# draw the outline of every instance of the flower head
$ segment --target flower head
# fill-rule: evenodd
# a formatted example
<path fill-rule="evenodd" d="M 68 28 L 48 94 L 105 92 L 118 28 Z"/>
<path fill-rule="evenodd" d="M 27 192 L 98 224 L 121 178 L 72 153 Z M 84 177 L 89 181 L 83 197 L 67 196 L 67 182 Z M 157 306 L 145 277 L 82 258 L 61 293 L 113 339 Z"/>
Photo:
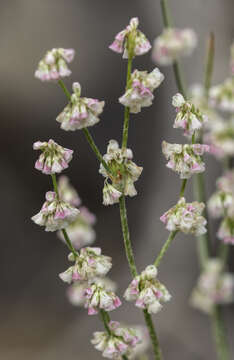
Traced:
<path fill-rule="evenodd" d="M 68 149 L 63 147 L 59 145 L 51 139 L 47 142 L 36 141 L 33 145 L 33 150 L 42 150 L 42 153 L 38 159 L 35 164 L 35 168 L 45 174 L 49 175 L 59 173 L 68 167 L 68 163 L 72 160 L 73 150 Z"/>
<path fill-rule="evenodd" d="M 190 178 L 194 174 L 200 173 L 205 171 L 205 165 L 201 157 L 204 153 L 209 151 L 209 146 L 202 144 L 191 144 L 193 145 L 187 144 L 183 145 L 179 144 L 170 144 L 163 140 L 162 147 L 162 151 L 167 160 L 169 160 L 166 166 L 179 174 L 181 179 L 186 179 Z"/>
<path fill-rule="evenodd" d="M 219 190 L 220 191 L 216 191 L 210 198 L 207 204 L 208 206 L 209 213 L 210 213 L 212 217 L 217 218 L 225 215 L 230 207 L 233 207 L 233 198 L 232 193 Z"/>
<path fill-rule="evenodd" d="M 198 280 L 197 285 L 192 294 L 191 299 L 191 304 L 195 307 L 205 312 L 206 313 L 211 314 L 216 304 L 228 304 L 234 301 L 234 278 L 232 274 L 224 272 L 224 268 L 222 263 L 219 258 L 214 258 L 207 261 L 203 272 Z"/>
<path fill-rule="evenodd" d="M 134 278 L 128 287 L 124 294 L 125 299 L 128 301 L 135 301 L 135 305 L 140 308 L 146 309 L 150 313 L 156 313 L 161 310 L 162 306 L 161 302 L 162 303 L 166 302 L 170 300 L 171 296 L 164 285 L 159 282 L 157 278 L 157 268 L 153 265 L 149 265 L 142 273 Z"/>
<path fill-rule="evenodd" d="M 153 49 L 152 56 L 153 60 L 161 65 L 170 65 L 176 60 L 183 56 L 187 56 L 191 54 L 197 44 L 197 37 L 195 33 L 192 29 L 184 29 L 168 28 L 163 30 L 163 33 L 155 39 Z"/>
<path fill-rule="evenodd" d="M 226 216 L 222 221 L 219 229 L 217 235 L 220 240 L 227 244 L 231 244 L 234 245 L 234 220 L 233 216 Z"/>
<path fill-rule="evenodd" d="M 112 182 L 112 186 L 109 186 L 107 182 L 109 175 L 101 163 L 99 172 L 103 175 L 106 179 L 103 191 L 103 203 L 106 205 L 113 204 L 118 202 L 119 198 L 122 194 L 131 196 L 135 196 L 137 193 L 134 184 L 135 181 L 137 181 L 143 169 L 142 167 L 138 167 L 131 159 L 133 158 L 133 152 L 129 149 L 123 149 L 119 148 L 118 142 L 114 140 L 110 140 L 107 149 L 107 153 L 103 157 L 111 171 L 112 176 L 111 178 Z"/>
<path fill-rule="evenodd" d="M 45 231 L 55 231 L 60 230 L 65 228 L 76 219 L 80 212 L 79 210 L 71 206 L 70 204 L 58 199 L 56 193 L 49 190 L 46 194 L 46 200 L 41 209 L 39 213 L 32 217 L 32 220 L 37 224 L 41 226 L 45 226 Z"/>
<path fill-rule="evenodd" d="M 117 360 L 121 360 L 122 356 L 125 355 L 128 357 L 132 355 L 134 349 L 139 342 L 140 344 L 140 340 L 137 336 L 136 332 L 133 328 L 123 327 L 119 323 L 115 321 L 111 321 L 108 325 L 109 329 L 110 329 L 110 333 L 104 332 L 95 332 L 92 340 L 91 341 L 94 346 L 98 350 L 102 352 L 103 357 Z"/>
<path fill-rule="evenodd" d="M 129 25 L 123 30 L 116 35 L 113 43 L 108 47 L 112 50 L 118 53 L 123 53 L 123 58 L 134 57 L 138 55 L 142 55 L 148 52 L 152 48 L 148 40 L 142 32 L 138 28 L 139 21 L 138 18 L 132 18 Z"/>
<path fill-rule="evenodd" d="M 100 101 L 96 99 L 81 97 L 81 88 L 79 83 L 73 83 L 73 94 L 71 95 L 71 99 L 69 103 L 59 115 L 57 116 L 56 121 L 61 123 L 61 129 L 68 131 L 73 131 L 87 127 L 93 126 L 100 121 L 99 116 L 103 111 L 104 101 Z"/>
<path fill-rule="evenodd" d="M 111 258 L 107 256 L 101 255 L 101 249 L 92 247 L 81 248 L 79 256 L 74 259 L 73 253 L 69 255 L 69 260 L 75 261 L 74 265 L 70 267 L 64 272 L 58 275 L 65 282 L 70 283 L 73 281 L 85 281 L 90 280 L 96 277 L 100 277 L 105 276 L 112 267 Z"/>
<path fill-rule="evenodd" d="M 227 78 L 224 82 L 218 85 L 211 87 L 209 94 L 209 99 L 210 105 L 214 106 L 223 111 L 225 111 L 233 113 L 234 111 L 234 79 L 232 78 Z"/>
<path fill-rule="evenodd" d="M 63 175 L 59 177 L 58 182 L 58 187 L 59 195 L 60 199 L 66 202 L 75 207 L 77 207 L 81 204 L 81 200 L 77 192 L 74 187 L 70 184 L 70 181 L 68 177 L 64 175 Z"/>
<path fill-rule="evenodd" d="M 121 302 L 112 289 L 108 288 L 109 284 L 104 282 L 103 279 L 95 278 L 89 285 L 85 290 L 84 296 L 86 300 L 85 303 L 85 308 L 88 308 L 88 314 L 91 315 L 98 314 L 100 308 L 108 312 L 113 310 L 117 308 L 121 305 Z"/>
<path fill-rule="evenodd" d="M 35 73 L 35 77 L 43 81 L 47 81 L 58 80 L 71 74 L 71 71 L 67 68 L 67 63 L 70 63 L 73 59 L 76 52 L 72 49 L 54 48 L 47 52 L 43 59 L 39 62 L 38 67 Z"/>
<path fill-rule="evenodd" d="M 204 203 L 194 202 L 190 203 L 186 203 L 186 199 L 182 197 L 175 206 L 170 209 L 160 217 L 160 220 L 166 225 L 166 229 L 170 231 L 180 231 L 186 234 L 190 233 L 196 236 L 199 236 L 207 232 L 205 226 L 207 222 L 205 218 L 201 215 L 205 207 Z"/>
<path fill-rule="evenodd" d="M 124 95 L 119 98 L 119 102 L 125 106 L 129 107 L 131 113 L 139 113 L 142 107 L 147 107 L 152 105 L 152 101 L 154 97 L 153 92 L 160 85 L 164 79 L 164 75 L 160 72 L 158 68 L 155 68 L 152 72 L 148 74 L 147 71 L 141 71 L 135 70 L 131 75 L 130 84 Z"/>
<path fill-rule="evenodd" d="M 206 116 L 201 113 L 199 109 L 194 106 L 191 102 L 187 101 L 185 101 L 184 97 L 180 94 L 179 93 L 174 96 L 173 95 L 172 105 L 176 108 L 177 114 L 173 127 L 176 128 L 182 128 L 184 131 L 184 135 L 190 137 L 197 131 L 201 129 L 203 125 L 207 120 Z"/>

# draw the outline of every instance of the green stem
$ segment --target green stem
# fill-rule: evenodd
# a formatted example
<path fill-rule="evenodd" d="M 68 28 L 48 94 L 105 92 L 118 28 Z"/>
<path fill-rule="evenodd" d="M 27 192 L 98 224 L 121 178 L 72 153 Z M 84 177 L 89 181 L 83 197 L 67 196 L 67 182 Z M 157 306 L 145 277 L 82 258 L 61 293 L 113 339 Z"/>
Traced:
<path fill-rule="evenodd" d="M 111 335 L 111 331 L 109 327 L 109 322 L 110 320 L 109 315 L 105 310 L 101 309 L 99 311 L 100 317 L 106 330 L 109 335 Z"/>
<path fill-rule="evenodd" d="M 129 123 L 130 111 L 129 107 L 125 107 L 124 116 L 124 121 L 122 139 L 122 148 L 126 148 L 127 147 L 128 137 Z M 126 84 L 126 90 L 128 89 L 131 77 L 132 63 L 132 57 L 129 56 L 128 61 L 127 75 Z"/>
<path fill-rule="evenodd" d="M 213 32 L 211 32 L 209 36 L 208 43 L 207 57 L 205 69 L 204 84 L 205 95 L 206 99 L 208 99 L 209 91 L 211 85 L 211 81 L 213 72 L 214 59 L 215 45 L 215 41 Z"/>
<path fill-rule="evenodd" d="M 168 248 L 178 232 L 179 231 L 172 231 L 169 235 L 169 236 L 162 248 L 154 263 L 155 267 L 158 267 Z"/>
<path fill-rule="evenodd" d="M 161 360 L 162 356 L 158 339 L 157 338 L 156 334 L 152 320 L 151 316 L 150 315 L 146 309 L 144 310 L 143 310 L 145 321 L 149 330 L 150 337 L 153 345 L 154 355 L 155 353 L 155 359 L 157 360 Z"/>
<path fill-rule="evenodd" d="M 78 253 L 77 252 L 72 245 L 72 244 L 66 230 L 64 229 L 60 230 L 62 231 L 65 241 L 67 245 L 67 246 L 76 258 L 78 255 Z M 59 198 L 58 186 L 57 183 L 56 176 L 55 174 L 51 174 L 51 176 L 53 184 L 54 192 L 56 193 L 58 200 Z"/>
<path fill-rule="evenodd" d="M 212 319 L 212 324 L 216 347 L 218 358 L 220 360 L 229 360 L 229 354 L 227 341 L 226 336 L 226 332 L 222 317 L 221 310 L 220 306 L 216 305 L 213 312 L 211 319 Z"/>
<path fill-rule="evenodd" d="M 82 130 L 91 148 L 95 154 L 97 158 L 104 167 L 109 174 L 111 175 L 111 171 L 108 166 L 106 162 L 104 160 L 102 156 L 93 139 L 91 134 L 87 128 L 83 128 Z M 62 80 L 59 80 L 58 83 L 64 92 L 69 101 L 71 100 L 71 95 L 66 86 Z"/>
<path fill-rule="evenodd" d="M 184 196 L 184 194 L 187 182 L 187 179 L 184 179 L 182 182 L 182 184 L 180 192 L 180 198 Z"/>
<path fill-rule="evenodd" d="M 120 214 L 122 231 L 124 240 L 125 249 L 127 258 L 131 273 L 133 278 L 138 275 L 137 274 L 137 268 L 136 268 L 134 256 L 130 239 L 129 229 L 128 224 L 126 206 L 125 199 L 124 195 L 120 197 L 119 202 Z"/>

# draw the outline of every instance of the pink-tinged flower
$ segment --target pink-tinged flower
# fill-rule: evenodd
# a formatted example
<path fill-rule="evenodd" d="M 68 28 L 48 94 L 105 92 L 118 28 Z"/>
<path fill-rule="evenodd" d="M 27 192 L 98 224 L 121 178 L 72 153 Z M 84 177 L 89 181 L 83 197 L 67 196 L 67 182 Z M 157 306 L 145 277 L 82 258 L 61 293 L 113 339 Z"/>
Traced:
<path fill-rule="evenodd" d="M 74 257 L 71 253 L 68 260 L 75 261 L 74 265 L 70 267 L 64 272 L 58 275 L 65 282 L 70 283 L 73 281 L 86 281 L 92 279 L 96 277 L 102 277 L 106 275 L 112 266 L 111 257 L 105 256 L 101 254 L 101 249 L 92 247 L 81 248 L 79 256 L 74 259 Z"/>
<path fill-rule="evenodd" d="M 61 129 L 68 131 L 73 131 L 84 128 L 89 127 L 94 125 L 100 121 L 99 116 L 103 111 L 104 101 L 100 101 L 96 99 L 81 97 L 81 88 L 80 84 L 76 82 L 77 83 L 73 83 L 73 94 L 71 95 L 71 99 L 69 103 L 59 115 L 57 116 L 56 121 L 61 123 Z"/>
<path fill-rule="evenodd" d="M 229 212 L 229 209 L 233 209 L 233 196 L 231 192 L 227 192 L 218 190 L 220 191 L 217 191 L 212 195 L 208 201 L 207 205 L 208 209 L 209 212 L 212 217 L 217 218 L 224 216 Z"/>
<path fill-rule="evenodd" d="M 125 299 L 128 301 L 135 301 L 135 305 L 140 308 L 145 309 L 150 313 L 156 313 L 162 309 L 162 303 L 169 301 L 172 298 L 165 286 L 158 281 L 157 276 L 157 268 L 153 265 L 148 265 L 142 273 L 134 278 L 128 287 L 124 294 Z"/>
<path fill-rule="evenodd" d="M 146 353 L 150 346 L 150 339 L 148 330 L 146 326 L 137 325 L 132 327 L 136 332 L 136 334 L 140 341 L 134 348 L 131 355 L 131 359 L 140 359 L 141 357 L 144 358 L 144 357 L 147 358 Z"/>
<path fill-rule="evenodd" d="M 205 207 L 204 203 L 194 202 L 190 203 L 186 203 L 186 199 L 182 197 L 175 206 L 170 209 L 165 213 L 161 216 L 160 220 L 166 225 L 166 229 L 170 231 L 180 231 L 186 234 L 190 233 L 196 236 L 199 236 L 203 234 L 207 231 L 205 227 L 207 222 L 205 218 L 201 215 Z"/>
<path fill-rule="evenodd" d="M 126 91 L 124 95 L 119 98 L 119 102 L 125 106 L 129 108 L 131 113 L 139 113 L 142 107 L 146 107 L 151 106 L 154 98 L 153 91 L 161 84 L 164 79 L 164 75 L 160 72 L 158 68 L 155 68 L 152 72 L 148 74 L 147 71 L 140 71 L 136 70 L 131 74 L 130 85 Z"/>
<path fill-rule="evenodd" d="M 163 30 L 163 33 L 155 39 L 153 47 L 152 58 L 153 60 L 161 65 L 170 65 L 176 60 L 184 56 L 187 56 L 191 54 L 195 48 L 197 44 L 197 37 L 195 33 L 192 29 L 184 29 L 168 28 Z"/>
<path fill-rule="evenodd" d="M 206 313 L 211 314 L 213 311 L 216 304 L 229 304 L 233 302 L 234 298 L 234 277 L 231 273 L 225 272 L 223 264 L 220 259 L 216 258 L 210 258 L 206 263 L 204 270 L 198 280 L 197 287 L 193 290 L 191 298 L 191 305 Z"/>
<path fill-rule="evenodd" d="M 146 37 L 138 28 L 139 22 L 138 18 L 132 18 L 129 25 L 123 30 L 117 34 L 113 43 L 109 47 L 112 51 L 119 53 L 123 53 L 123 58 L 134 57 L 138 55 L 142 55 L 148 52 L 151 48 L 150 43 Z"/>
<path fill-rule="evenodd" d="M 204 123 L 207 122 L 207 117 L 201 113 L 201 111 L 197 108 L 189 101 L 185 101 L 184 97 L 180 94 L 179 93 L 174 96 L 173 97 L 172 104 L 176 109 L 177 113 L 175 121 L 173 127 L 176 128 L 182 128 L 184 131 L 184 136 L 191 137 L 197 131 L 198 131 L 202 129 Z"/>
<path fill-rule="evenodd" d="M 67 288 L 67 296 L 70 303 L 75 306 L 84 306 L 85 302 L 85 291 L 88 286 L 89 285 L 87 281 L 83 281 L 78 282 L 75 282 Z"/>
<path fill-rule="evenodd" d="M 47 52 L 43 59 L 39 62 L 38 67 L 35 73 L 35 77 L 43 81 L 51 81 L 58 80 L 71 74 L 71 72 L 68 68 L 67 63 L 71 63 L 73 59 L 76 52 L 72 49 L 54 48 Z"/>
<path fill-rule="evenodd" d="M 229 216 L 226 216 L 222 221 L 219 229 L 217 234 L 218 238 L 224 242 L 224 243 L 234 245 L 234 218 Z"/>
<path fill-rule="evenodd" d="M 113 188 L 107 182 L 109 175 L 101 163 L 99 171 L 106 179 L 103 192 L 103 201 L 104 205 L 113 203 L 118 202 L 119 198 L 122 194 L 130 196 L 135 196 L 137 193 L 133 182 L 137 181 L 143 169 L 142 167 L 138 167 L 131 159 L 133 158 L 133 152 L 129 149 L 123 149 L 119 148 L 118 142 L 114 140 L 110 140 L 107 149 L 107 153 L 103 157 L 109 167 L 112 175 L 111 179 Z"/>
<path fill-rule="evenodd" d="M 108 312 L 114 310 L 120 306 L 121 302 L 112 289 L 113 287 L 113 283 L 109 281 L 109 282 L 104 279 L 100 278 L 96 278 L 89 284 L 85 290 L 84 296 L 86 300 L 84 305 L 88 310 L 88 315 L 93 315 L 98 313 L 100 308 Z"/>
<path fill-rule="evenodd" d="M 141 342 L 137 335 L 135 329 L 121 326 L 118 322 L 112 321 L 108 324 L 109 330 L 110 328 L 110 333 L 104 332 L 95 332 L 93 338 L 91 342 L 95 347 L 98 350 L 102 352 L 103 357 L 113 359 L 119 360 L 124 355 L 128 357 L 132 357 L 134 348 Z"/>
<path fill-rule="evenodd" d="M 58 199 L 58 198 L 55 192 L 50 191 L 46 193 L 46 200 L 41 209 L 39 213 L 32 217 L 32 220 L 37 224 L 41 226 L 45 226 L 45 231 L 55 231 L 60 230 L 65 228 L 77 218 L 80 212 L 79 210 L 71 206 L 70 204 Z"/>
<path fill-rule="evenodd" d="M 63 147 L 59 145 L 51 139 L 47 142 L 36 141 L 33 145 L 33 150 L 42 150 L 42 153 L 37 161 L 36 160 L 35 167 L 36 169 L 47 175 L 49 175 L 62 172 L 64 169 L 68 168 L 68 163 L 72 160 L 73 150 L 68 149 Z"/>
<path fill-rule="evenodd" d="M 209 152 L 210 149 L 208 145 L 202 144 L 191 144 L 193 145 L 187 144 L 183 145 L 179 144 L 171 144 L 164 141 L 162 143 L 162 151 L 167 160 L 169 160 L 166 166 L 179 174 L 181 179 L 188 179 L 194 174 L 200 173 L 205 171 L 205 165 L 201 157 L 205 152 Z"/>
<path fill-rule="evenodd" d="M 232 113 L 234 112 L 234 80 L 232 76 L 231 78 L 227 78 L 224 82 L 218 85 L 211 87 L 209 94 L 209 101 L 210 105 L 218 108 L 219 110 L 227 112 Z"/>
<path fill-rule="evenodd" d="M 59 177 L 58 182 L 58 190 L 60 199 L 66 202 L 75 207 L 77 207 L 81 205 L 81 200 L 77 192 L 74 187 L 70 184 L 70 181 L 68 177 L 64 175 L 63 175 Z"/>

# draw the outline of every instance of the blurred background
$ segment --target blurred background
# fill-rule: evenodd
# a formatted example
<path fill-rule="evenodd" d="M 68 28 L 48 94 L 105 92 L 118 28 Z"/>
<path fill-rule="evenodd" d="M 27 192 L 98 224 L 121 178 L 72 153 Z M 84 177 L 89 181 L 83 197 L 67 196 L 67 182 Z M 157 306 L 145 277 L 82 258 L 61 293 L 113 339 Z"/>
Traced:
<path fill-rule="evenodd" d="M 82 83 L 82 95 L 105 100 L 106 104 L 101 122 L 90 130 L 103 154 L 110 138 L 121 140 L 123 109 L 118 103 L 118 98 L 123 92 L 125 81 L 126 61 L 108 49 L 116 33 L 124 28 L 132 16 L 139 16 L 140 28 L 151 41 L 162 31 L 162 24 L 159 0 L 121 0 L 117 1 L 103 0 L 40 0 L 2 0 L 0 6 L 0 21 L 1 129 L 0 136 L 1 158 L 1 188 L 2 208 L 0 266 L 0 358 L 6 360 L 49 360 L 100 359 L 100 354 L 89 344 L 93 331 L 103 329 L 97 316 L 88 317 L 83 309 L 71 307 L 65 295 L 66 286 L 57 275 L 67 267 L 66 248 L 54 233 L 46 233 L 29 220 L 40 208 L 44 199 L 44 193 L 51 188 L 50 178 L 33 169 L 38 154 L 32 151 L 32 145 L 35 140 L 47 141 L 50 137 L 60 144 L 76 151 L 67 173 L 86 206 L 97 215 L 97 246 L 101 246 L 104 253 L 114 257 L 111 278 L 119 283 L 118 294 L 122 295 L 130 280 L 130 276 L 124 253 L 118 210 L 118 205 L 106 208 L 102 205 L 102 193 L 103 179 L 98 173 L 98 164 L 81 132 L 63 132 L 54 120 L 67 103 L 65 97 L 58 85 L 42 83 L 33 77 L 38 62 L 48 49 L 55 47 L 74 48 L 77 53 L 74 61 L 71 65 L 72 75 L 65 83 L 70 87 L 73 80 Z M 170 100 L 176 89 L 171 68 L 160 68 L 167 78 L 156 92 L 153 106 L 132 117 L 130 124 L 129 147 L 133 148 L 136 164 L 144 166 L 144 171 L 136 185 L 139 195 L 127 201 L 131 234 L 138 268 L 141 270 L 155 258 L 168 234 L 159 220 L 160 215 L 176 202 L 180 184 L 178 177 L 167 169 L 161 151 L 161 143 L 163 139 L 174 142 L 181 141 L 180 132 L 172 130 L 173 112 Z M 165 359 L 205 359 L 214 357 L 209 318 L 188 306 L 188 299 L 199 272 L 196 254 L 196 239 L 179 235 L 171 247 L 160 268 L 160 279 L 169 288 L 173 298 L 155 318 L 155 323 L 163 350 Z M 214 31 L 216 39 L 216 49 L 214 83 L 222 81 L 229 71 L 229 47 L 233 38 L 233 18 L 234 4 L 232 0 L 173 0 L 169 1 L 175 24 L 179 27 L 189 26 L 195 29 L 199 37 L 199 46 L 191 57 L 183 61 L 186 77 L 189 84 L 202 81 L 206 38 L 210 30 Z M 142 313 L 131 304 L 125 304 L 112 314 L 112 318 L 126 321 L 130 324 L 143 323 Z M 214 190 L 216 177 L 220 172 L 219 166 L 214 159 L 208 159 L 209 178 L 207 184 L 208 194 Z M 150 54 L 136 58 L 134 66 L 140 70 L 152 70 L 154 66 Z M 230 336 L 233 332 L 233 323 L 230 314 L 234 310 L 230 308 L 226 314 Z M 187 198 L 192 199 L 191 188 L 187 189 Z"/>

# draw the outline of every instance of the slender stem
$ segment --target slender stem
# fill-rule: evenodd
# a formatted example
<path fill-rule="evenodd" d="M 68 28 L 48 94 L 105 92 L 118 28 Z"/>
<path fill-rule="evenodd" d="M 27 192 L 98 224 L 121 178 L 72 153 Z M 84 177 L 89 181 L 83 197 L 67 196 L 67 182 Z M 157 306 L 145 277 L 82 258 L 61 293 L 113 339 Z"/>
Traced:
<path fill-rule="evenodd" d="M 76 258 L 78 255 L 78 253 L 77 252 L 72 245 L 72 244 L 68 235 L 66 229 L 62 229 L 61 231 L 62 231 L 65 241 L 67 245 L 70 250 L 74 255 Z M 58 200 L 59 198 L 58 186 L 57 183 L 56 176 L 55 174 L 51 174 L 51 176 L 53 184 L 54 192 L 56 193 Z"/>
<path fill-rule="evenodd" d="M 180 198 L 184 196 L 184 194 L 187 182 L 187 179 L 184 179 L 182 183 L 182 184 L 180 192 Z"/>
<path fill-rule="evenodd" d="M 99 315 L 100 313 L 100 317 L 106 330 L 109 335 L 111 335 L 111 331 L 109 327 L 109 315 L 105 310 L 101 309 L 100 308 Z"/>
<path fill-rule="evenodd" d="M 83 132 L 91 148 L 95 154 L 97 158 L 104 167 L 109 174 L 111 175 L 111 171 L 108 166 L 106 162 L 104 160 L 102 156 L 93 139 L 91 134 L 87 128 L 82 128 Z M 58 82 L 58 83 L 64 92 L 66 96 L 68 99 L 69 100 L 71 99 L 71 95 L 63 81 L 60 79 Z"/>
<path fill-rule="evenodd" d="M 172 231 L 169 235 L 168 239 L 167 239 L 162 248 L 154 263 L 155 267 L 158 267 L 168 248 L 178 232 L 179 231 Z"/>
<path fill-rule="evenodd" d="M 155 355 L 155 359 L 157 360 L 161 360 L 162 356 L 158 339 L 157 338 L 156 333 L 154 327 L 154 323 L 153 325 L 152 319 L 150 315 L 147 310 L 143 310 L 145 321 L 149 330 L 149 332 L 153 346 L 153 348 Z"/>
<path fill-rule="evenodd" d="M 216 346 L 218 358 L 220 360 L 228 360 L 230 359 L 229 354 L 227 341 L 226 336 L 226 330 L 223 321 L 223 319 L 220 306 L 216 305 L 213 312 L 211 319 L 212 319 L 212 324 L 213 330 Z"/>
<path fill-rule="evenodd" d="M 209 90 L 211 85 L 211 81 L 213 72 L 214 59 L 215 45 L 215 41 L 214 34 L 212 31 L 209 36 L 208 43 L 207 57 L 205 71 L 204 81 L 204 85 L 205 95 L 208 100 Z"/>
<path fill-rule="evenodd" d="M 127 147 L 128 137 L 129 123 L 130 111 L 129 107 L 125 107 L 124 116 L 124 121 L 122 139 L 122 148 L 126 148 Z M 129 57 L 128 60 L 127 76 L 126 83 L 126 89 L 128 89 L 131 77 L 132 61 L 132 57 Z"/>
<path fill-rule="evenodd" d="M 161 6 L 163 21 L 165 29 L 166 28 L 171 27 L 171 21 L 169 13 L 168 5 L 167 0 L 161 0 L 160 2 Z"/>
<path fill-rule="evenodd" d="M 125 249 L 130 269 L 132 276 L 133 277 L 137 276 L 137 268 L 136 268 L 134 256 L 131 244 L 127 216 L 126 206 L 125 199 L 124 195 L 120 197 L 119 202 L 120 212 L 121 224 L 124 241 Z"/>

